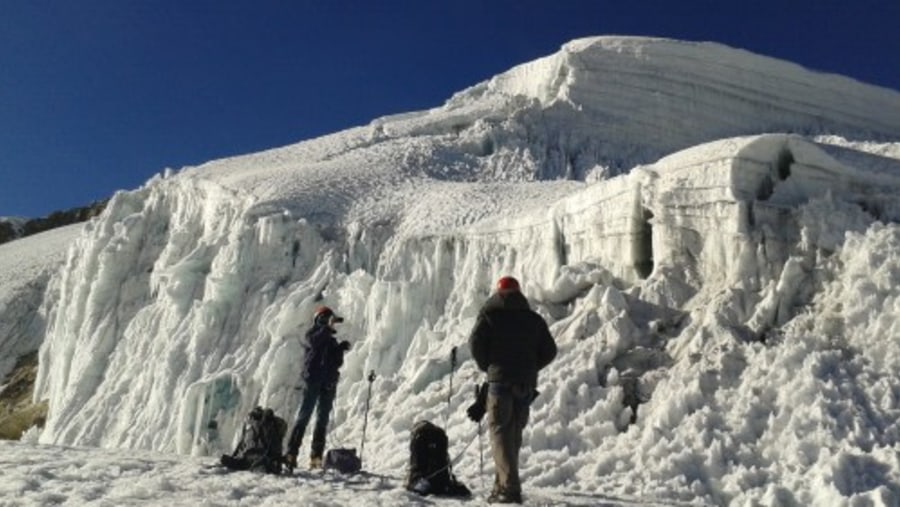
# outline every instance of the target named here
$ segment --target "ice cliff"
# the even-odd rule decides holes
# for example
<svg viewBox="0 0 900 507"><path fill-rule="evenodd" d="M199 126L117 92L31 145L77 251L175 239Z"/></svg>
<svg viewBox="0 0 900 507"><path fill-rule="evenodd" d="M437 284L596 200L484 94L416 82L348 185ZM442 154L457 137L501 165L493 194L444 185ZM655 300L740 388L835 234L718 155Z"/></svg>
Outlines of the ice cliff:
<svg viewBox="0 0 900 507"><path fill-rule="evenodd" d="M524 479L543 485L572 483L645 495L724 502L763 497L806 503L826 494L898 499L898 389L887 380L900 374L898 321L871 322L871 312L897 317L899 259L884 251L900 244L900 159L865 149L854 141L900 142L900 93L717 45L642 38L601 37L570 42L554 55L521 66L455 95L441 108L373 120L372 124L297 144L159 175L135 191L119 193L74 242L41 310L47 321L35 397L50 401L50 414L40 442L142 448L200 454L228 451L242 417L256 404L268 405L289 418L296 406L302 334L316 305L326 303L348 318L340 333L352 341L339 390L331 442L353 444L359 438L369 370L377 374L367 449L373 468L403 469L406 431L419 418L432 418L450 429L451 439L469 441L474 430L463 414L470 397L458 390L446 407L450 349L458 345L461 355L455 383L469 389L478 378L465 343L479 307L499 274L517 275L536 309L546 317L560 346L560 357L544 373L522 457ZM858 468L883 471L872 483L853 482ZM866 298L870 311L836 298ZM847 393L860 409L845 406L834 392ZM848 244L874 257L858 261ZM887 278L866 282L869 268ZM791 415L798 403L812 407Z"/></svg>

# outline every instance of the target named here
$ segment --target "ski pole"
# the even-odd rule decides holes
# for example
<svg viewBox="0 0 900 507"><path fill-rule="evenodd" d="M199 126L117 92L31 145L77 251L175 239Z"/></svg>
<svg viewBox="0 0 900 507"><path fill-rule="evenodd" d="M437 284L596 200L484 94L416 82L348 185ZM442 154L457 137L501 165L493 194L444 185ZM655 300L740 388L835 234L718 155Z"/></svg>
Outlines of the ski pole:
<svg viewBox="0 0 900 507"><path fill-rule="evenodd" d="M372 386L376 376L375 375L374 370L371 370L367 378L369 384L368 385L367 395L365 409L364 422L362 432L362 439L360 447L360 462L362 463L363 454L366 437L367 419L369 410Z"/></svg>
<svg viewBox="0 0 900 507"><path fill-rule="evenodd" d="M482 489L484 489L484 468L482 432L482 419L478 419L478 430L479 452L479 472ZM480 399L480 389L477 384L475 388L476 395L476 399Z"/></svg>
<svg viewBox="0 0 900 507"><path fill-rule="evenodd" d="M448 401L448 411L451 400L453 388L453 383L452 385L454 371L455 369L457 357L457 348L455 345L451 350L451 368L449 384Z"/></svg>
<svg viewBox="0 0 900 507"><path fill-rule="evenodd" d="M479 471L481 486L484 490L484 463L483 454L482 431L482 425L479 420L478 427L479 451Z"/></svg>
<svg viewBox="0 0 900 507"><path fill-rule="evenodd" d="M451 401L453 388L452 384L453 378L453 374L455 369L456 363L456 355L457 349L455 345L451 350L451 367L449 383L449 387L447 399L447 409L444 416L444 425L447 426L451 409Z"/></svg>

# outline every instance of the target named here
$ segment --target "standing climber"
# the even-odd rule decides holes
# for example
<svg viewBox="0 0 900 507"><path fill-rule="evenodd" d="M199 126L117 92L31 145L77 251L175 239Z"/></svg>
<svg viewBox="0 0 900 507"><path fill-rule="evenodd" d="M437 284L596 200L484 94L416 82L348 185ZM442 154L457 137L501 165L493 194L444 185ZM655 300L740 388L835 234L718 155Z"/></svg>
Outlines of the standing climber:
<svg viewBox="0 0 900 507"><path fill-rule="evenodd" d="M343 354L350 349L350 343L346 340L337 342L335 324L343 322L343 318L336 315L330 308L323 306L316 309L313 326L306 332L306 341L304 345L306 352L303 373L305 383L302 398L290 436L285 458L286 466L290 469L297 467L297 457L301 442L314 409L316 409L316 419L313 435L310 458L310 468L321 468L329 417L334 402L339 374L339 370L343 363Z"/></svg>
<svg viewBox="0 0 900 507"><path fill-rule="evenodd" d="M522 443L522 434L529 417L529 407L536 392L538 371L548 365L556 356L557 348L544 319L530 308L515 278L506 276L498 281L496 291L483 305L469 339L470 350L479 368L487 373L488 381L487 409L490 438L496 473L493 490L488 502L522 503L521 486L518 470L519 453Z"/></svg>

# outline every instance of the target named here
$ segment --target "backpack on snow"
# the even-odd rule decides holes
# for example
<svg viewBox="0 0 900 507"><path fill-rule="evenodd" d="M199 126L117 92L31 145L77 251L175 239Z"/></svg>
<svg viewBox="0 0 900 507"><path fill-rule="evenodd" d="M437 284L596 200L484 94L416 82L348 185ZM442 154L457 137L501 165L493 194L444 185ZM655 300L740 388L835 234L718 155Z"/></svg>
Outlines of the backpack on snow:
<svg viewBox="0 0 900 507"><path fill-rule="evenodd" d="M271 409L263 409L257 406L248 415L242 429L240 441L232 455L222 455L221 462L224 466L236 470L247 470L277 474L281 473L282 457L282 444L287 428L285 420L275 415Z"/></svg>
<svg viewBox="0 0 900 507"><path fill-rule="evenodd" d="M429 494L465 497L472 495L470 490L456 479L450 469L450 463L448 451L448 438L444 430L428 421L419 421L413 427L411 435L409 473L406 484L406 489L424 496Z"/></svg>
<svg viewBox="0 0 900 507"><path fill-rule="evenodd" d="M329 449L325 454L323 466L324 469L333 469L343 473L355 473L360 471L362 465L360 457L357 454L355 448L337 448L335 449Z"/></svg>

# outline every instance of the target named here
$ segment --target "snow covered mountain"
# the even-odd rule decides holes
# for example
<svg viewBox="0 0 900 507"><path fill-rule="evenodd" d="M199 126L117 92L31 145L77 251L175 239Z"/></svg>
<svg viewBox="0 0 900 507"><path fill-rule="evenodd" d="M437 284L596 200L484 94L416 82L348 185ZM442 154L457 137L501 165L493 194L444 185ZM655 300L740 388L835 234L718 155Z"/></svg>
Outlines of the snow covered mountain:
<svg viewBox="0 0 900 507"><path fill-rule="evenodd" d="M28 436L43 443L131 448L200 455L229 451L243 415L260 403L288 418L296 408L302 335L316 305L326 303L348 318L341 333L354 343L343 369L330 443L356 446L360 439L369 370L376 372L365 457L371 470L403 470L409 428L424 417L443 425L460 448L476 436L464 412L478 374L465 344L478 310L500 274L517 276L534 306L551 324L561 355L542 375L522 456L524 488L542 487L680 501L747 504L898 504L900 493L900 247L900 93L714 44L627 37L601 37L570 42L554 55L525 64L455 95L439 108L373 120L372 124L289 146L158 175L133 192L118 193L73 242L61 270L47 282L40 309L0 305L4 322L38 322L41 341L35 400L49 399L50 413L44 431ZM477 455L464 455L456 470L465 481L477 475ZM452 373L448 360L452 347L459 347L461 365ZM456 390L446 404L451 376Z"/></svg>

